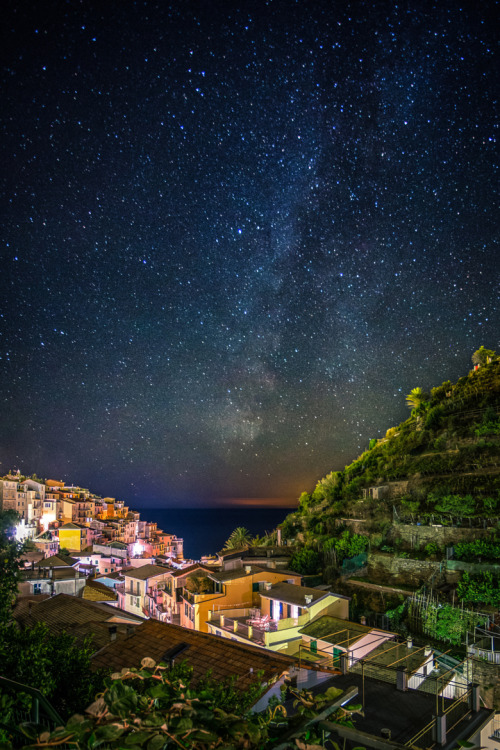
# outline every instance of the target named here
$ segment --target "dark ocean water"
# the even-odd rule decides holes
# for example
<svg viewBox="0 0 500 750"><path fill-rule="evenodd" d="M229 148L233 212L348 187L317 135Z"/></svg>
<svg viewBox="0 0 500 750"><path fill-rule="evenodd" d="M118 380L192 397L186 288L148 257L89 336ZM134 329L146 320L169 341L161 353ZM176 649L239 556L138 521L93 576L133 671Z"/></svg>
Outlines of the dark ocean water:
<svg viewBox="0 0 500 750"><path fill-rule="evenodd" d="M186 558L199 559L202 555L215 553L222 549L231 532L237 527L242 526L248 529L254 535L262 535L267 531L271 531L285 519L286 515L297 508L268 508L247 507L243 508L218 508L164 509L154 508L138 509L141 515L141 520L157 522L159 528L165 532L174 534L184 539L184 554Z"/></svg>

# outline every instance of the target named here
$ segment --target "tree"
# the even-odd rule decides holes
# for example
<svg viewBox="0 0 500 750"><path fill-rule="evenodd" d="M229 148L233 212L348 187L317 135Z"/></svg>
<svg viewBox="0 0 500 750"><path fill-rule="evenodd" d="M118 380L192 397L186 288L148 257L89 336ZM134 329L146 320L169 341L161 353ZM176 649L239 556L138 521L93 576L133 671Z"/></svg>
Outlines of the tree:
<svg viewBox="0 0 500 750"><path fill-rule="evenodd" d="M17 591L21 567L21 556L24 550L24 545L17 541L15 537L15 526L19 518L18 514L12 510L0 512L0 627L6 625L11 619L12 607Z"/></svg>
<svg viewBox="0 0 500 750"><path fill-rule="evenodd" d="M297 551L290 560L290 566L291 570L295 571L302 575L313 575L319 572L320 566L320 561L319 554L314 550L310 548L305 548Z"/></svg>
<svg viewBox="0 0 500 750"><path fill-rule="evenodd" d="M90 658L95 649L92 645L91 638L85 640L83 644L77 642L74 637L66 633L52 634L45 623L37 623L32 627L21 630L13 624L3 628L0 634L0 675L29 686L39 689L64 719L88 705L104 685L102 672L93 672L90 667Z"/></svg>
<svg viewBox="0 0 500 750"><path fill-rule="evenodd" d="M410 393L406 397L406 401L409 408L417 410L422 407L425 403L428 397L427 393L425 393L421 387L417 387L412 389Z"/></svg>
<svg viewBox="0 0 500 750"><path fill-rule="evenodd" d="M472 361L474 365L483 365L487 363L487 362L495 357L495 351L486 349L482 346L472 354Z"/></svg>
<svg viewBox="0 0 500 750"><path fill-rule="evenodd" d="M252 538L250 532L244 527L236 527L233 531L226 542L224 546L224 550L239 549L245 549L249 547L251 543Z"/></svg>

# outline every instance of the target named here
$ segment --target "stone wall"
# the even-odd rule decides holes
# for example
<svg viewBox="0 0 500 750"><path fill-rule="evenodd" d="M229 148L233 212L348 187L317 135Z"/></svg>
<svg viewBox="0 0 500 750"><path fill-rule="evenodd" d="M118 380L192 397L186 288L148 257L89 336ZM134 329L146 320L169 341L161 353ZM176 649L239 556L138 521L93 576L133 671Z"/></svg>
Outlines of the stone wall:
<svg viewBox="0 0 500 750"><path fill-rule="evenodd" d="M416 560L400 558L394 556L387 553L370 552L368 556L367 567L367 576L374 582L380 582L381 584L392 585L398 584L402 585L419 586L424 582L427 582L433 574L439 574L440 568L440 562L428 560Z"/></svg>
<svg viewBox="0 0 500 750"><path fill-rule="evenodd" d="M475 658L472 661L472 672L473 682L480 683L480 688L481 696L489 708L500 710L500 669L498 664Z"/></svg>
<svg viewBox="0 0 500 750"><path fill-rule="evenodd" d="M392 526L388 537L391 542L398 538L403 540L411 549L422 549L428 542L433 542L441 546L448 546L461 541L473 541L478 538L487 538L493 535L495 531L493 527L484 529L446 526L419 526L411 524L398 524Z"/></svg>

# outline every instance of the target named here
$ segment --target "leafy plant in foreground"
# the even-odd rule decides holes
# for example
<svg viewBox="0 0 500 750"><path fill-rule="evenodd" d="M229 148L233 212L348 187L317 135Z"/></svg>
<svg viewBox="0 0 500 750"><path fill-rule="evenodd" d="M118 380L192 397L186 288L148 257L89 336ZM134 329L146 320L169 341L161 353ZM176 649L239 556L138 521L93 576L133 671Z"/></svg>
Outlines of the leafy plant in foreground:
<svg viewBox="0 0 500 750"><path fill-rule="evenodd" d="M184 663L170 670L165 664L156 664L152 659L144 658L140 670L124 670L112 675L108 687L87 710L87 716L76 714L69 719L64 727L58 727L53 731L40 731L38 727L27 724L20 726L28 740L24 748L46 748L64 744L78 750L90 748L165 750L176 748L191 750L258 750L274 745L276 741L269 735L273 725L286 733L294 732L291 746L311 750L324 745L309 744L318 740L313 730L306 726L306 722L338 697L343 692L333 687L317 697L306 691L292 693L296 710L294 716L288 717L283 706L275 705L262 715L223 709L220 702L220 692L209 678L196 687L190 686L190 670ZM361 706L347 706L333 719L343 724L352 721L352 714L360 712Z"/></svg>

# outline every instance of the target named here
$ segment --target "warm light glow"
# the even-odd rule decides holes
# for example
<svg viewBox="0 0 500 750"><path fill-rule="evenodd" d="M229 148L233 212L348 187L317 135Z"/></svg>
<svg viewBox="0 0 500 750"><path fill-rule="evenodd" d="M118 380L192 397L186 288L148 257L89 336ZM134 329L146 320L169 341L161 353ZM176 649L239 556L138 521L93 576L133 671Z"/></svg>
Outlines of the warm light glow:
<svg viewBox="0 0 500 750"><path fill-rule="evenodd" d="M132 550L133 557L134 556L140 556L143 554L144 550L144 546L138 542L137 542L133 545Z"/></svg>
<svg viewBox="0 0 500 750"><path fill-rule="evenodd" d="M39 522L43 529L43 531L47 531L50 523L56 522L56 514L53 510L53 512L47 512L43 513L41 517Z"/></svg>
<svg viewBox="0 0 500 750"><path fill-rule="evenodd" d="M15 535L16 541L20 542L24 540L25 536L23 532L24 528L25 530L25 525L23 524L17 524L15 528Z"/></svg>

